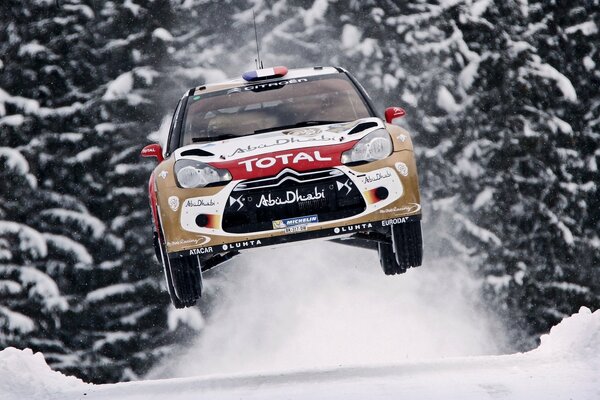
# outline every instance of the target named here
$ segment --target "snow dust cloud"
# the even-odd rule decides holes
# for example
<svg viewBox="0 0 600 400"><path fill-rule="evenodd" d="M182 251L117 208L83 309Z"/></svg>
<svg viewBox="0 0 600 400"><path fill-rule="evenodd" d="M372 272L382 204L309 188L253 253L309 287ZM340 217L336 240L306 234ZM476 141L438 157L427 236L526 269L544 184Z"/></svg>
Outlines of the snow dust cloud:
<svg viewBox="0 0 600 400"><path fill-rule="evenodd" d="M284 371L327 367L389 364L413 360L498 353L496 330L489 317L477 306L476 285L465 269L451 262L425 265L399 276L385 276L379 266L376 252L328 242L306 242L272 249L261 249L241 255L206 277L205 287L216 299L203 331L189 348L169 357L146 378L163 378L205 375Z"/></svg>

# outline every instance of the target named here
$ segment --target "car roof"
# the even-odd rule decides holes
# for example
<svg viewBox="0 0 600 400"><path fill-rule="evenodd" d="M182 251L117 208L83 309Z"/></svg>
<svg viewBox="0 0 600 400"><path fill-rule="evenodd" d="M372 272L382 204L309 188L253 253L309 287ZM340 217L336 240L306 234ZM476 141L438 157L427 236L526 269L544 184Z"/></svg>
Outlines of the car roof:
<svg viewBox="0 0 600 400"><path fill-rule="evenodd" d="M185 95L195 95L238 87L248 85L254 85L272 80L270 79L255 81L247 81L242 78L241 73L239 78L232 79L221 82L210 84L201 85L191 89ZM276 79L295 79L303 77L312 76L324 75L338 73L344 71L340 68L315 66L315 67L289 69L287 74L283 77L275 78Z"/></svg>

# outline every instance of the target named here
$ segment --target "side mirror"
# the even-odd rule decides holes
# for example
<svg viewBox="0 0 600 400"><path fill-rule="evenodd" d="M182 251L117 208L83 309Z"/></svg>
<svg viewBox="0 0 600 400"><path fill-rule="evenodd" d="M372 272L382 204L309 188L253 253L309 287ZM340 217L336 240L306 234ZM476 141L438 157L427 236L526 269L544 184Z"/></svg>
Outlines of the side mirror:
<svg viewBox="0 0 600 400"><path fill-rule="evenodd" d="M394 119L405 117L406 113L404 109L400 107L387 107L385 111L385 118L387 123L392 124Z"/></svg>
<svg viewBox="0 0 600 400"><path fill-rule="evenodd" d="M144 157L153 157L157 158L159 163L163 161L164 159L162 153L162 147L158 144L154 143L156 144L151 144L144 147L141 152L141 156Z"/></svg>

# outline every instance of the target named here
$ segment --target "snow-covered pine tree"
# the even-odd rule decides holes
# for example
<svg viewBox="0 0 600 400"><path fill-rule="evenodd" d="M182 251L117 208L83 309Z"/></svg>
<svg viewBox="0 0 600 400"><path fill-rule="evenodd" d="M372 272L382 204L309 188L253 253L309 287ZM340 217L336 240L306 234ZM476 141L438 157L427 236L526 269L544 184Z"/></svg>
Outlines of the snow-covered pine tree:
<svg viewBox="0 0 600 400"><path fill-rule="evenodd" d="M15 129L2 131L2 144L20 148L31 166L31 175L38 179L37 189L19 186L2 188L8 197L24 192L31 208L20 213L5 212L5 218L34 227L45 240L46 251L37 253L36 266L56 283L57 295L68 300L68 308L53 316L54 325L45 324L47 342L59 338L52 349L22 338L10 343L45 351L53 367L96 382L130 379L145 371L176 337L189 329L177 324L178 318L169 315L168 297L161 289L163 275L153 256L145 185L152 165L139 161L139 152L151 130L159 123L163 110L158 111L160 94L155 87L161 60L167 58L168 31L164 29L170 17L170 2L138 2L134 4L68 2L58 7L53 3L24 2L3 2L2 45L4 75L0 79L3 124ZM8 304L22 304L36 308L36 302L17 289L18 280L14 268L6 271ZM21 234L12 222L3 239L8 247L27 249L27 226ZM43 324L43 316L24 314ZM29 264L13 255L11 263ZM189 325L199 327L197 314ZM15 243L20 237L25 242L21 245Z"/></svg>

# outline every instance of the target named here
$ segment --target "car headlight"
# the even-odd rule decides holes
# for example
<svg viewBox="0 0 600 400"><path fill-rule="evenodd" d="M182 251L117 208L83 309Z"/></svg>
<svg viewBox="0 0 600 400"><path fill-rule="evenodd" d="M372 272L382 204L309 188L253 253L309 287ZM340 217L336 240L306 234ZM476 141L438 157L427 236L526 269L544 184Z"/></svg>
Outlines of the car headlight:
<svg viewBox="0 0 600 400"><path fill-rule="evenodd" d="M229 171L225 169L218 169L200 161L185 159L181 159L176 162L174 167L176 179L179 186L183 188L195 188L204 187L216 183L231 181L232 177Z"/></svg>
<svg viewBox="0 0 600 400"><path fill-rule="evenodd" d="M344 164L350 164L364 162L369 162L383 159L389 156L393 150L393 144L389 133L384 129L379 129L363 137L353 148L343 153L340 161Z"/></svg>

